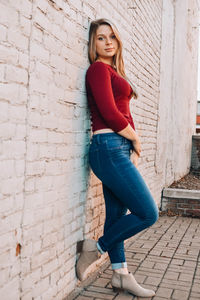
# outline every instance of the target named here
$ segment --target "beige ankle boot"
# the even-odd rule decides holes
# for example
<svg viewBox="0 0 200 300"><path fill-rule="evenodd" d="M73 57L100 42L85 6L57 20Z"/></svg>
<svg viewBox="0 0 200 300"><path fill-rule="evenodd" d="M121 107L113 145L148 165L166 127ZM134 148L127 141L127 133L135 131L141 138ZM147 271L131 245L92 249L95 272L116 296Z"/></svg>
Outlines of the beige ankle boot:
<svg viewBox="0 0 200 300"><path fill-rule="evenodd" d="M87 275L91 272L95 262L101 257L101 255L97 248L96 241L91 239L87 239L83 241L83 243L82 252L81 252L76 264L76 270L77 276L79 279L81 281L87 278Z"/></svg>
<svg viewBox="0 0 200 300"><path fill-rule="evenodd" d="M129 274L122 274L115 272L114 271L112 276L111 283L111 284L115 292L125 291L125 290L134 295L140 297L153 297L155 294L156 293L152 290L146 289L139 285L130 271Z"/></svg>

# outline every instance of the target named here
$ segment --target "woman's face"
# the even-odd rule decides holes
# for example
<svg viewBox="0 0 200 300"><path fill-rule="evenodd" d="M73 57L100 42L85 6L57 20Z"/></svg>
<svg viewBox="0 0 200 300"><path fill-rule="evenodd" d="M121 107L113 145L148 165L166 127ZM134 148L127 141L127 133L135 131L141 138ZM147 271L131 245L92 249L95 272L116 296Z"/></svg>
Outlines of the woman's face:
<svg viewBox="0 0 200 300"><path fill-rule="evenodd" d="M96 35L96 51L99 59L100 58L101 58L105 60L111 60L112 58L116 53L118 49L118 42L112 29L109 25L100 25L97 30Z"/></svg>

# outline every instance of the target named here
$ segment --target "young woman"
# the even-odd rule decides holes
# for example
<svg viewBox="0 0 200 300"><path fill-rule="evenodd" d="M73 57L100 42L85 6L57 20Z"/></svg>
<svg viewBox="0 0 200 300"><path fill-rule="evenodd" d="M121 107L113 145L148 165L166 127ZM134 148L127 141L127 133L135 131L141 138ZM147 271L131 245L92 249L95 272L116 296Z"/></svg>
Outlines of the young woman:
<svg viewBox="0 0 200 300"><path fill-rule="evenodd" d="M122 53L122 43L116 28L108 19L99 19L91 22L89 33L89 48L88 52L90 64L86 74L86 89L88 102L91 114L92 130L93 134L91 138L89 153L89 161L91 168L102 183L106 212L106 218L104 226L104 233L97 241L90 239L83 240L83 248L76 265L77 276L81 280L85 279L91 270L92 264L97 261L102 254L108 252L113 272L111 283L114 290L125 290L137 296L144 297L151 297L155 295L154 290L143 289L136 281L132 273L128 271L125 255L124 246L124 241L153 224L158 220L158 208L149 190L137 168L138 160L141 150L139 138L136 132L129 108L129 102L132 97L137 98L137 92L135 87L128 79L125 74ZM126 214L129 208L130 213Z"/></svg>

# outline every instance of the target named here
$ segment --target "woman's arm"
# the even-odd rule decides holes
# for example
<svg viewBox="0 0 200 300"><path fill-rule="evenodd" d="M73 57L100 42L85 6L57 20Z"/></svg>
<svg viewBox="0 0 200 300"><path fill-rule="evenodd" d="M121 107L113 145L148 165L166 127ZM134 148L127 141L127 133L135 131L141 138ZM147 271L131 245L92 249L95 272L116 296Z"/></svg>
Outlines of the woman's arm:
<svg viewBox="0 0 200 300"><path fill-rule="evenodd" d="M118 132L125 128L129 123L122 113L118 109L115 101L112 88L110 72L104 63L100 62L94 62L90 67L87 72L86 77L86 90L91 94L101 116L109 129L110 127L113 131Z"/></svg>
<svg viewBox="0 0 200 300"><path fill-rule="evenodd" d="M132 141L134 147L134 151L136 152L138 156L140 156L141 148L140 141L138 136L135 131L129 123L123 130L117 132L117 133L126 138Z"/></svg>
<svg viewBox="0 0 200 300"><path fill-rule="evenodd" d="M119 134L128 139L132 141L136 140L140 139L139 138L135 131L129 123L123 130L116 132Z"/></svg>

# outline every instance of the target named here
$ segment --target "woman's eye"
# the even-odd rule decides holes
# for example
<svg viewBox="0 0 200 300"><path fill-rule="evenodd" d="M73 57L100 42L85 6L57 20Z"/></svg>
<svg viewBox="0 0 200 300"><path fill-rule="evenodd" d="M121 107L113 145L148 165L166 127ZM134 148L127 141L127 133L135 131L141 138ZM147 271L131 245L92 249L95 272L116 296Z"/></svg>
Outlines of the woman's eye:
<svg viewBox="0 0 200 300"><path fill-rule="evenodd" d="M115 39L117 37L114 35L112 35L112 39Z"/></svg>
<svg viewBox="0 0 200 300"><path fill-rule="evenodd" d="M99 37L98 40L103 40L103 37Z"/></svg>

